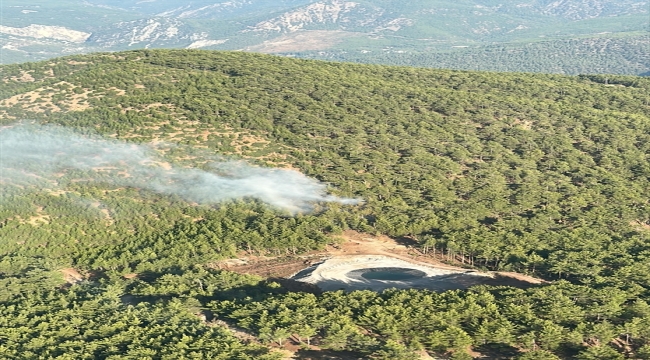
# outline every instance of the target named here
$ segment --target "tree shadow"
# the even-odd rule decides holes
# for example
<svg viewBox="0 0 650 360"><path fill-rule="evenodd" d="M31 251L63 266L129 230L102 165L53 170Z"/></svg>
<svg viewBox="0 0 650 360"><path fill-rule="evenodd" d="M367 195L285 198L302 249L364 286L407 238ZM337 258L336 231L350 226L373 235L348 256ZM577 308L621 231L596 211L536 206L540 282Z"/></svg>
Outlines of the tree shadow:
<svg viewBox="0 0 650 360"><path fill-rule="evenodd" d="M490 286L505 286L525 289L540 286L515 277L497 274L492 277L481 275L472 271L467 272L437 275L404 280L383 280L367 279L361 276L343 279L331 279L315 284L308 283L289 278L273 277L260 281L255 284L241 284L216 290L209 293L193 293L175 292L173 287L170 291L153 294L139 294L135 289L136 283L127 286L125 294L121 296L122 303L126 305L137 305L141 303L152 303L169 301L175 298L193 297L203 304L207 304L212 301L222 301L226 300L244 303L264 301L272 297L289 292L299 292L319 295L326 291L333 291L342 290L348 292L359 290L370 290L378 292L393 288L402 289L416 289L440 292L451 290L463 290L475 286L485 285ZM165 275L170 274L182 275L186 270L174 267L157 271L151 271L139 273L136 278L142 282L153 284L158 279Z"/></svg>
<svg viewBox="0 0 650 360"><path fill-rule="evenodd" d="M404 246L408 248L417 248L419 245L418 241L410 237L404 236L399 236L401 237L396 237L392 239L398 244Z"/></svg>
<svg viewBox="0 0 650 360"><path fill-rule="evenodd" d="M299 281L289 278L272 277L267 279L267 282L273 282L277 283L282 286L283 289L290 292L302 292L316 294L321 294L323 291L316 285Z"/></svg>
<svg viewBox="0 0 650 360"><path fill-rule="evenodd" d="M293 359L312 360L358 360L367 359L359 354L351 352L345 351L319 350L309 350L299 349L294 355Z"/></svg>
<svg viewBox="0 0 650 360"><path fill-rule="evenodd" d="M128 293L128 292L120 297L123 304L136 306L141 303L152 303L169 301L175 298L194 298L203 304L207 304L212 301L222 301L226 300L235 301L242 303L261 302L271 297L288 292L289 290L283 287L279 287L269 286L269 282L264 281L256 285L245 285L223 290L217 290L208 295L194 295L174 293L168 293L152 295L143 295Z"/></svg>
<svg viewBox="0 0 650 360"><path fill-rule="evenodd" d="M230 287L218 288L210 293L198 294L194 293L176 292L173 287L167 291L150 295L146 295L138 294L135 290L137 283L127 286L125 294L121 296L122 303L126 305L136 305L143 302L152 303L163 301L168 301L174 298L180 298L191 297L196 299L205 305L211 301L220 301L227 300L241 302L258 302L263 301L271 297L289 292L300 292L316 294L322 293L321 289L312 284L297 281L293 279L276 277L272 277L253 284L241 284ZM153 284L162 277L169 274L182 275L186 270L179 268L170 268L157 271L147 271L137 274L138 283L145 282L143 283ZM215 270L218 271L228 271L226 270Z"/></svg>
<svg viewBox="0 0 650 360"><path fill-rule="evenodd" d="M518 349L512 346L506 344L500 343L497 344L493 343L487 344L473 347L473 350L481 354L481 358L492 359L496 360L503 359L511 359L521 354Z"/></svg>
<svg viewBox="0 0 650 360"><path fill-rule="evenodd" d="M499 286L505 286L518 288L523 289L527 289L540 286L544 284L532 283L521 279L496 273L493 278L486 278L480 285Z"/></svg>
<svg viewBox="0 0 650 360"><path fill-rule="evenodd" d="M401 289L412 289L429 290L438 292L442 292L450 290L463 290L475 286L485 285L492 286L506 286L526 289L540 285L531 283L517 278L496 274L492 277L483 275L472 271L467 272L428 276L419 278L404 280L385 280L367 279L361 276L349 277L345 279L328 279L313 285L324 291L336 291L341 290L349 292L359 290L369 290L379 292L392 288Z"/></svg>
<svg viewBox="0 0 650 360"><path fill-rule="evenodd" d="M187 270L181 267L173 266L157 271L145 271L137 273L137 278L145 282L152 282L164 275L169 275L167 274L176 275L183 275Z"/></svg>

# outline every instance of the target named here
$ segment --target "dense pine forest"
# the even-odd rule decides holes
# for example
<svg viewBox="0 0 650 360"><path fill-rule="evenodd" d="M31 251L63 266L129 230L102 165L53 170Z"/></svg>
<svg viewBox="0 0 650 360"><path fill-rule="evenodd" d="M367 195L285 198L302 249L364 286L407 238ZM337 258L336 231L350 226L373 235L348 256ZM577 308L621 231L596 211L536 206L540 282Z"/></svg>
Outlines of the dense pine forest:
<svg viewBox="0 0 650 360"><path fill-rule="evenodd" d="M136 144L164 144L159 155L173 166L210 170L209 161L217 157L244 160L257 166L295 169L326 184L331 195L364 200L358 204L318 203L309 211L292 213L249 198L202 204L138 187L117 185L92 171L66 171L42 182L14 184L0 173L0 357L10 359L279 359L285 355L277 349L289 341L298 342L304 359L319 348L342 358L415 359L423 354L454 359L650 359L650 105L650 78L599 74L574 76L460 71L333 63L234 52L149 50L78 56L0 67L0 134L23 124L43 124ZM454 264L484 270L514 271L542 278L548 282L528 289L488 286L439 293L422 290L402 290L313 293L289 291L274 281L217 269L215 262L244 255L291 256L338 242L337 236L347 229L413 240L421 253ZM247 338L226 328L225 323L249 333Z"/></svg>
<svg viewBox="0 0 650 360"><path fill-rule="evenodd" d="M646 34L635 36L594 37L492 45L472 46L462 46L449 49L421 49L392 47L378 51L350 49L288 53L284 55L306 58L379 64L466 70L552 73L574 75L587 73L592 74L604 74L639 75L646 76L650 74L650 58L647 49L650 45L650 40Z"/></svg>

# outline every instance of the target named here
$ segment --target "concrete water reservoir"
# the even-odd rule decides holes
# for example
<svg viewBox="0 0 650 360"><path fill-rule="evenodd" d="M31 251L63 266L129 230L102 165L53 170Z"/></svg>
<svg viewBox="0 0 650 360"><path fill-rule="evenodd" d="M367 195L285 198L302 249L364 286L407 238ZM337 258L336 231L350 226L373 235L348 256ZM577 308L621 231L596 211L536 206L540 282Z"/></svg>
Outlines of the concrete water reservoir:
<svg viewBox="0 0 650 360"><path fill-rule="evenodd" d="M407 289L411 288L441 291L452 289L461 289L481 283L491 278L491 274L462 269L441 268L422 263L411 262L383 255L354 255L350 256L336 256L321 263L302 270L290 277L297 281L313 284L325 291L346 290L344 291L365 290L380 291L391 288Z"/></svg>

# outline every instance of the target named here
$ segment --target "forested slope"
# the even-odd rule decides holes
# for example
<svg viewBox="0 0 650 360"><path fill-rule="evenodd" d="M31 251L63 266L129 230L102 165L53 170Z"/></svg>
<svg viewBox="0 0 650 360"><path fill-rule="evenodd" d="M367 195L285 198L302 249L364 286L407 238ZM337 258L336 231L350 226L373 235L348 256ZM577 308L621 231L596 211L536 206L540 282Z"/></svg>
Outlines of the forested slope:
<svg viewBox="0 0 650 360"><path fill-rule="evenodd" d="M287 53L285 55L314 59L321 59L379 64L426 67L467 70L553 73L570 75L587 74L624 74L647 75L650 71L650 54L647 50L650 46L650 39L646 34L633 36L593 37L493 45L471 46L459 46L454 49L394 47L376 51L365 49L343 49L322 51Z"/></svg>
<svg viewBox="0 0 650 360"><path fill-rule="evenodd" d="M650 356L650 304L650 210L647 206L650 140L650 80L641 77L482 73L318 62L241 53L189 51L138 51L81 56L1 67L0 115L5 126L24 120L60 125L138 143L175 143L163 153L169 163L202 168L215 153L244 159L262 166L291 167L327 183L335 195L364 199L362 205L320 204L315 211L294 216L251 199L208 205L192 204L178 197L104 182L78 181L88 174L64 173L45 191L3 185L0 207L0 293L3 301L0 348L6 358L66 355L82 359L120 353L126 358L196 357L259 358L265 350L254 344L242 344L219 327L208 327L192 314L206 309L253 332L265 343L282 343L293 333L304 342L335 350L352 350L365 357L410 359L418 349L467 359L475 350L493 357L538 359L571 358L595 359ZM468 266L523 272L548 279L550 284L527 290L488 287L438 294L422 291L334 293L321 295L288 292L256 279L211 269L210 263L243 252L259 255L294 254L335 242L335 235L348 228L414 239L423 253ZM64 286L60 269L74 268L91 279Z"/></svg>

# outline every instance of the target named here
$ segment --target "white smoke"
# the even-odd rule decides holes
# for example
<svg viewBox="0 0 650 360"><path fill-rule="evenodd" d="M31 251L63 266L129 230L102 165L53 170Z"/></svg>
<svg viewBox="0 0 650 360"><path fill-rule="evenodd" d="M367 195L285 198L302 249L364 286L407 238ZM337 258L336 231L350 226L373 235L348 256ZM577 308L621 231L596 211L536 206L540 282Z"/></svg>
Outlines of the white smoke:
<svg viewBox="0 0 650 360"><path fill-rule="evenodd" d="M59 187L58 178L76 171L81 171L85 181L95 181L120 186L128 186L150 190L163 194L175 194L188 201L205 204L216 203L226 200L251 197L292 212L309 211L315 202L336 202L354 205L358 200L341 198L327 194L326 185L295 171L257 167L242 162L220 161L210 164L213 171L171 166L149 146L132 144L93 136L83 136L63 127L18 124L18 125L0 127L0 184L3 188L10 185L22 187Z"/></svg>

